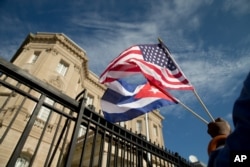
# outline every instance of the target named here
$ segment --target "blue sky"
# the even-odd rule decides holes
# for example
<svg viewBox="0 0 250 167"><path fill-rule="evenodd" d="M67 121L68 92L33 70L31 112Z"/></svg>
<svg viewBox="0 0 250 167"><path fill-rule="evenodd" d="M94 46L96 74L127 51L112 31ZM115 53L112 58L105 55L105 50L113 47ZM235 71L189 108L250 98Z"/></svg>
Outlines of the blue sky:
<svg viewBox="0 0 250 167"><path fill-rule="evenodd" d="M150 44L157 43L158 36L162 39L171 51L173 56L187 77L195 87L198 93L211 113L215 118L222 117L232 123L231 115L233 103L238 96L244 79L249 71L250 63L250 2L246 0L225 0L221 1L209 0L177 0L173 1L129 0L124 1L108 0L103 1L83 0L60 1L42 0L35 1L29 0L1 0L0 5L0 56L7 60L11 58L28 33L45 32L51 32L64 33L87 52L90 70L99 75L113 58L130 46L136 44ZM192 154L197 156L200 160L206 163L208 159L206 149L210 138L206 132L207 128L205 124L179 105L161 108L161 112L165 119L163 123L163 130L166 148L178 153L185 158ZM174 95L208 121L211 121L196 99L192 92L185 91L183 92L173 92Z"/></svg>

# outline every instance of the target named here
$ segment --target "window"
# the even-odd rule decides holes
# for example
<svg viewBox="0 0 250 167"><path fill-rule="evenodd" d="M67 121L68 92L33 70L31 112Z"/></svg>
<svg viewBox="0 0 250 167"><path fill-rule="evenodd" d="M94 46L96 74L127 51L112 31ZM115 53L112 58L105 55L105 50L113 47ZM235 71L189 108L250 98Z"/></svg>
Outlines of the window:
<svg viewBox="0 0 250 167"><path fill-rule="evenodd" d="M121 127L125 127L125 122L119 122L119 124Z"/></svg>
<svg viewBox="0 0 250 167"><path fill-rule="evenodd" d="M94 97L90 95L88 95L87 98L86 105L89 106L93 105L93 103Z"/></svg>
<svg viewBox="0 0 250 167"><path fill-rule="evenodd" d="M43 121L46 121L47 120L51 110L50 109L45 107L46 106L42 106L40 111L37 117ZM46 97L45 100L46 103L52 105L54 104L54 101L53 100Z"/></svg>
<svg viewBox="0 0 250 167"><path fill-rule="evenodd" d="M153 132L154 136L158 136L158 129L156 125L154 125L153 128Z"/></svg>
<svg viewBox="0 0 250 167"><path fill-rule="evenodd" d="M29 162L28 159L27 159L23 157L19 157L17 160L16 165L15 163L15 167L28 167L29 166Z"/></svg>
<svg viewBox="0 0 250 167"><path fill-rule="evenodd" d="M79 134L78 132L78 137L85 135L86 131L86 127L82 125L80 125Z"/></svg>
<svg viewBox="0 0 250 167"><path fill-rule="evenodd" d="M31 57L30 58L28 62L29 63L34 64L37 60L41 52L42 51L35 51Z"/></svg>
<svg viewBox="0 0 250 167"><path fill-rule="evenodd" d="M88 94L87 97L86 102L86 106L90 109L94 111L95 110L95 106L93 105L94 97L93 96Z"/></svg>
<svg viewBox="0 0 250 167"><path fill-rule="evenodd" d="M136 125L136 129L137 133L142 133L142 121L141 120L137 120Z"/></svg>
<svg viewBox="0 0 250 167"><path fill-rule="evenodd" d="M66 73L69 67L69 64L62 60L61 60L57 66L56 71L63 76L65 76Z"/></svg>
<svg viewBox="0 0 250 167"><path fill-rule="evenodd" d="M29 166L30 158L28 156L24 156L22 153L18 158L15 164L15 167L28 167Z"/></svg>

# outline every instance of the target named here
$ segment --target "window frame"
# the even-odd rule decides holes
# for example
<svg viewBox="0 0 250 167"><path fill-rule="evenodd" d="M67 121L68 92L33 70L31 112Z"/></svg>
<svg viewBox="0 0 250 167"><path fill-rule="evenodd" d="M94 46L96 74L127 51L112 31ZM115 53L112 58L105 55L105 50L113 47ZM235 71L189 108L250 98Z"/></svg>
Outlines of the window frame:
<svg viewBox="0 0 250 167"><path fill-rule="evenodd" d="M154 136L158 137L159 133L158 134L158 129L157 125L153 125L153 132Z"/></svg>
<svg viewBox="0 0 250 167"><path fill-rule="evenodd" d="M68 63L65 61L61 59L57 65L56 70L56 72L63 76L66 76L66 74L68 71L69 67L69 63Z"/></svg>
<svg viewBox="0 0 250 167"><path fill-rule="evenodd" d="M136 131L138 134L142 133L143 129L142 124L143 121L141 120L137 120L136 123Z"/></svg>
<svg viewBox="0 0 250 167"><path fill-rule="evenodd" d="M44 106L42 106L37 116L37 118L45 122L46 122L48 118L51 111L52 110ZM50 105L54 105L55 101L47 97L46 97L44 101L46 103Z"/></svg>
<svg viewBox="0 0 250 167"><path fill-rule="evenodd" d="M17 159L16 164L15 162L15 167L28 167L30 164L31 157L32 155L26 152L22 152Z"/></svg>
<svg viewBox="0 0 250 167"><path fill-rule="evenodd" d="M85 126L81 125L80 126L78 134L78 137L84 136L86 133L87 128Z"/></svg>
<svg viewBox="0 0 250 167"><path fill-rule="evenodd" d="M28 63L32 64L36 63L38 59L40 54L41 54L41 51L34 51L34 52L31 56L28 61Z"/></svg>
<svg viewBox="0 0 250 167"><path fill-rule="evenodd" d="M86 105L89 106L93 105L94 101L94 96L90 94L87 94L86 101Z"/></svg>

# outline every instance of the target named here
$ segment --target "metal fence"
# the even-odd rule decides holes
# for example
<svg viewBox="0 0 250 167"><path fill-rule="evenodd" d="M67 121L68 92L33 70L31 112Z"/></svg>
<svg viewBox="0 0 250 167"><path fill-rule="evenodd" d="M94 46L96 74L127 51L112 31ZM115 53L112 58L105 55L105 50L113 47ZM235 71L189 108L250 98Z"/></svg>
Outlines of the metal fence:
<svg viewBox="0 0 250 167"><path fill-rule="evenodd" d="M73 99L43 82L42 82L19 68L8 62L1 59L0 62L0 166L6 166L10 167L17 166L90 166L128 167L130 166L137 167L143 166L186 167L193 166L177 154L169 151L164 148L161 148L147 141L143 136L133 133L129 130L118 125L107 122L101 115L85 106L84 91L75 99Z"/></svg>

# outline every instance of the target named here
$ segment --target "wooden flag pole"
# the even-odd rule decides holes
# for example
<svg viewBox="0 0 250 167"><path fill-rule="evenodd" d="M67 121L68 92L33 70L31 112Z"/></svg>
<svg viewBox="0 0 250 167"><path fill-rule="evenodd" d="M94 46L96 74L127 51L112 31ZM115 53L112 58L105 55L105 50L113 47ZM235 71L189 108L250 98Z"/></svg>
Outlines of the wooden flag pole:
<svg viewBox="0 0 250 167"><path fill-rule="evenodd" d="M211 114L208 110L207 108L197 93L195 89L193 91L195 95L199 102L207 113L209 117L210 117L213 122L215 122L215 121ZM162 44L163 47L164 45L165 50L169 55L171 57L170 51L169 50L162 40L159 38L158 37L158 41ZM173 58L172 59L174 62L176 66L181 70L180 67L178 67L178 65Z"/></svg>

